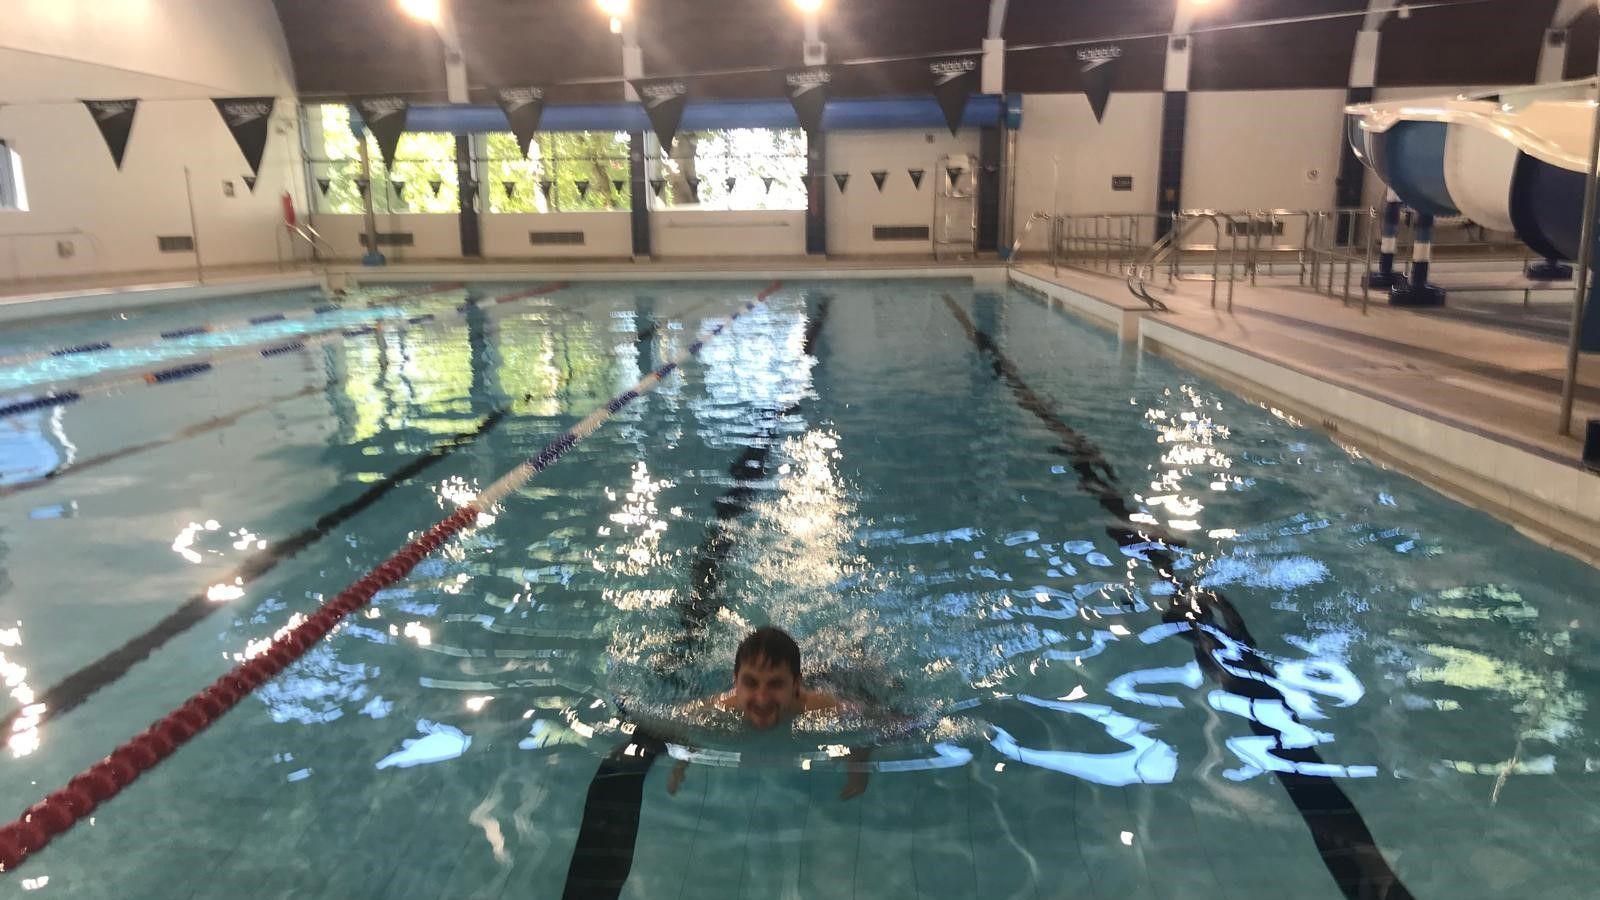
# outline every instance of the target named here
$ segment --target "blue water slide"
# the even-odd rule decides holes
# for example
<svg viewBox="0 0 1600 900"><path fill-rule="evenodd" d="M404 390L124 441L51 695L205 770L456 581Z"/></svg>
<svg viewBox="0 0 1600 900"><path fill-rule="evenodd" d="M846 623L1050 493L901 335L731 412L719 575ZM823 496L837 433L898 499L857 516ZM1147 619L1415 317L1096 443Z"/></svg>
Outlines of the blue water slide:
<svg viewBox="0 0 1600 900"><path fill-rule="evenodd" d="M1445 154L1448 127L1444 122L1422 121L1400 121L1383 131L1373 131L1369 133L1372 168L1399 196L1406 205L1422 213L1437 216L1455 216L1460 214L1450 194L1446 177Z"/></svg>
<svg viewBox="0 0 1600 900"><path fill-rule="evenodd" d="M1553 259L1576 259L1579 255L1586 174L1549 164L1525 153L1519 153L1514 173L1511 194L1511 213L1518 237L1536 252Z"/></svg>

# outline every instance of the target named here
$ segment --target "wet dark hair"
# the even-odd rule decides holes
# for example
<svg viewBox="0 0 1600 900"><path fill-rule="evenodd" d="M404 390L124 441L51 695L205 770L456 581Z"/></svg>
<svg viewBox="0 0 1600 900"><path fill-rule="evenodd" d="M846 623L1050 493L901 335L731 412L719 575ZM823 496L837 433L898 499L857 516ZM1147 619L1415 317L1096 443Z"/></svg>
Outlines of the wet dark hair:
<svg viewBox="0 0 1600 900"><path fill-rule="evenodd" d="M788 668L798 683L801 679L800 651L795 641L784 631L775 627L768 626L756 629L742 641L737 649L734 665L735 675L746 662L765 661L770 665L782 665Z"/></svg>

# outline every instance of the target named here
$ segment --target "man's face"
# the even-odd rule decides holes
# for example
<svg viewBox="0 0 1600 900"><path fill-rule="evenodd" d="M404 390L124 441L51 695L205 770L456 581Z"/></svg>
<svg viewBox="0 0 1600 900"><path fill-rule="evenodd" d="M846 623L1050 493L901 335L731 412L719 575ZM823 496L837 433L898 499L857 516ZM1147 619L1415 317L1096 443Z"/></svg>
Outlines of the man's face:
<svg viewBox="0 0 1600 900"><path fill-rule="evenodd" d="M748 723L758 729L770 728L782 721L786 712L798 699L799 683L787 666L780 664L774 665L763 658L745 661L735 673L735 705L742 710Z"/></svg>

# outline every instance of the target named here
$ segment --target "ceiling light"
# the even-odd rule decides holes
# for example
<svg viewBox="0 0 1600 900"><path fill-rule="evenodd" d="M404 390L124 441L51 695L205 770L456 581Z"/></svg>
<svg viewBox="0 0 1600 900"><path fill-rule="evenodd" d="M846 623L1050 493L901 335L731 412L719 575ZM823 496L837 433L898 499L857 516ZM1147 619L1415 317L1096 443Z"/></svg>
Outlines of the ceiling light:
<svg viewBox="0 0 1600 900"><path fill-rule="evenodd" d="M608 16L614 19L622 18L627 14L629 6L628 0L596 0L601 11Z"/></svg>
<svg viewBox="0 0 1600 900"><path fill-rule="evenodd" d="M413 18L433 24L439 24L441 17L441 0L399 0L400 9Z"/></svg>
<svg viewBox="0 0 1600 900"><path fill-rule="evenodd" d="M794 0L795 6L804 13L811 14L818 12L823 4L823 0Z"/></svg>

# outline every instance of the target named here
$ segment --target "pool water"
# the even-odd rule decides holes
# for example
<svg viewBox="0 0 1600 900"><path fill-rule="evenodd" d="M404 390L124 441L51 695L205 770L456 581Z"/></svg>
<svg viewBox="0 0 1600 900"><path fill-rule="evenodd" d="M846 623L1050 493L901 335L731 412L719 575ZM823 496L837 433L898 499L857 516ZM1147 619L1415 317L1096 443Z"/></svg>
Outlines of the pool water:
<svg viewBox="0 0 1600 900"><path fill-rule="evenodd" d="M8 876L7 890L68 897L1403 897L1592 896L1600 866L1586 844L1600 828L1596 572L1270 411L1015 292L956 280L788 282L676 371L173 756ZM766 283L584 284L500 304L531 286L485 284L394 299L394 288L350 297L437 320L331 340L273 358L231 358L192 380L97 389L143 360L109 355L72 373L81 401L0 419L0 648L8 714L49 697L43 719L9 718L0 789L18 813L221 673L743 305ZM770 622L797 635L810 676L870 699L867 713L754 734L705 722L684 705L728 686L734 648L749 628ZM106 339L117 323L89 318L5 338L19 352ZM869 748L867 792L840 800L851 752ZM667 790L675 757L690 762L681 788Z"/></svg>

